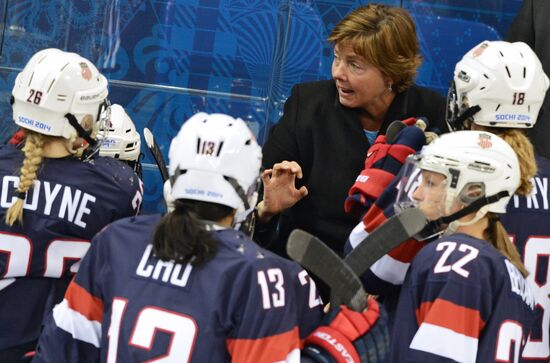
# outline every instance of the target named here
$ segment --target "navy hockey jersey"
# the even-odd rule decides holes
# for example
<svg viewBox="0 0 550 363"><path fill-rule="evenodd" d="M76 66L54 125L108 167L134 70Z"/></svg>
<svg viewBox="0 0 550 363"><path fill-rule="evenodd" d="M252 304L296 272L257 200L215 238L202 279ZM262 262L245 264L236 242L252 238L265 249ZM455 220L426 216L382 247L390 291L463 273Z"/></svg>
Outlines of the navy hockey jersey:
<svg viewBox="0 0 550 363"><path fill-rule="evenodd" d="M124 219L112 224L96 236L74 280L69 287L63 302L56 306L41 336L35 362L138 362L155 360L163 357L163 361L194 362L299 362L301 342L322 320L321 304L312 281L300 266L260 248L243 234L231 229L212 230L218 241L218 251L215 257L203 265L196 267L158 260L152 253L152 237L160 215L148 215Z"/></svg>
<svg viewBox="0 0 550 363"><path fill-rule="evenodd" d="M550 245L550 207L549 198L550 160L542 157L537 157L538 173L532 181L534 192L528 197L513 196L507 207L507 213L500 218L512 238L523 259L525 266L530 273L527 279L533 283L536 300L536 308L539 313L539 318L527 343L523 356L533 362L550 362L550 271L549 267Z"/></svg>
<svg viewBox="0 0 550 363"><path fill-rule="evenodd" d="M519 362L535 316L534 309L535 297L528 283L514 265L490 244L463 234L456 234L440 239L424 247L413 261L402 288L391 341L390 362Z"/></svg>
<svg viewBox="0 0 550 363"><path fill-rule="evenodd" d="M142 194L142 184L131 168L117 160L100 157L84 163L73 157L57 159L44 159L33 187L28 191L24 206L22 225L17 223L10 227L4 223L6 211L16 199L17 187L19 181L18 172L23 160L23 153L12 145L0 147L0 299L0 350L37 340L44 316L62 299L72 273L76 271L78 262L88 249L91 238L107 224L117 219L135 214L141 202Z"/></svg>

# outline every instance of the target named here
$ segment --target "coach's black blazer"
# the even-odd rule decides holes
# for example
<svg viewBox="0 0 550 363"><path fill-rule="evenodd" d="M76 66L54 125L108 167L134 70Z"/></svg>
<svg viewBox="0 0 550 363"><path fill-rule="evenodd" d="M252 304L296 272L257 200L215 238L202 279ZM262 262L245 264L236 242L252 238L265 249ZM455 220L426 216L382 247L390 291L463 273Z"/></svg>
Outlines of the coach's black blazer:
<svg viewBox="0 0 550 363"><path fill-rule="evenodd" d="M285 160L298 162L303 170L304 177L298 184L307 186L309 194L292 208L282 213L279 224L279 237L275 246L283 249L289 233L295 228L301 228L319 237L340 254L351 230L358 222L357 218L346 214L343 207L347 192L364 166L364 161L370 145L361 126L358 111L342 106L339 102L334 80L299 84L293 87L291 94L284 106L284 113L279 122L272 127L263 149L263 166L270 169L275 163ZM432 126L446 133L447 127L444 121L445 109L445 98L433 91L414 85L406 91L398 94L390 106L381 129L382 134L392 121L421 116L427 117Z"/></svg>

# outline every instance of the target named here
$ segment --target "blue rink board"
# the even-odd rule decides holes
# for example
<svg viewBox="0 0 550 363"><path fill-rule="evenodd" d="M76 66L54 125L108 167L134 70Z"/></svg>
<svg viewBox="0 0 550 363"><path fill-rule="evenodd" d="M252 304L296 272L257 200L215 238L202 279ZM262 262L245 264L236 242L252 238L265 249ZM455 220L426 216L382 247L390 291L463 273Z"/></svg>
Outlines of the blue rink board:
<svg viewBox="0 0 550 363"><path fill-rule="evenodd" d="M124 105L140 131L146 126L153 130L165 156L171 139L185 120L197 111L229 113L247 121L262 144L270 126L279 119L283 105L294 83L329 78L332 59L332 50L326 39L334 25L351 10L367 1L194 0L190 1L146 0L100 0L96 1L70 0L0 0L0 9L2 37L0 47L0 114L4 123L0 129L0 137L5 141L15 129L8 100L15 76L32 54L41 48L54 47L77 52L93 61L111 81L110 101ZM455 64L466 50L484 39L499 39L504 36L520 5L520 0L406 0L380 2L408 9L416 20L424 61L417 78L418 83L445 93ZM148 152L144 149L145 159L144 181L146 186L144 211L148 213L163 210L160 177Z"/></svg>

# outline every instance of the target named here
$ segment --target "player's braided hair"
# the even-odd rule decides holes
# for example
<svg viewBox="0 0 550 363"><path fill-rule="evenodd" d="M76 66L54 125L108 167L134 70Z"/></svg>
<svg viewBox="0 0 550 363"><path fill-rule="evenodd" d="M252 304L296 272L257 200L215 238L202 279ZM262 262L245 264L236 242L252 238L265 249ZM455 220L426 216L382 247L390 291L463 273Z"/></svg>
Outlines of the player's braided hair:
<svg viewBox="0 0 550 363"><path fill-rule="evenodd" d="M200 220L212 221L216 221L228 216L233 212L232 208L222 205L212 203L181 199L174 202L174 211L165 215L157 226L154 236L153 249L155 256L164 261L168 261L172 260L178 263L188 263L193 257L192 264L195 266L199 265L214 257L217 252L217 242L213 235L208 231L205 223Z"/></svg>
<svg viewBox="0 0 550 363"><path fill-rule="evenodd" d="M43 148L46 138L41 134L27 130L27 134L23 150L25 157L20 172L20 179L18 187L18 193L16 201L11 205L6 214L5 219L5 223L11 226L17 221L22 224L23 218L23 207L27 192L33 185L33 183L37 176L37 172L41 165L43 158Z"/></svg>
<svg viewBox="0 0 550 363"><path fill-rule="evenodd" d="M489 223L487 228L484 232L484 238L492 243L494 247L498 249L502 254L510 260L526 278L529 274L522 262L519 254L515 246L510 239L508 234L500 220L497 214L489 212L487 213L488 223Z"/></svg>

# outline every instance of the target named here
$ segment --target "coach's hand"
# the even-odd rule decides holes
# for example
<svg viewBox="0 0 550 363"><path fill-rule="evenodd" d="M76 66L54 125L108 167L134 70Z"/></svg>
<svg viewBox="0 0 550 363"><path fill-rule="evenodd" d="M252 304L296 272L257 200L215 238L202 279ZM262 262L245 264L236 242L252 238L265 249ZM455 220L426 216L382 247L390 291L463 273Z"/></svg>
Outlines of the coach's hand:
<svg viewBox="0 0 550 363"><path fill-rule="evenodd" d="M258 216L261 222L268 222L273 216L291 207L308 194L308 189L304 186L297 189L295 183L297 178L301 180L303 176L301 167L297 162L291 161L284 161L274 165L272 169L266 169L262 174L262 178L264 189L263 200L257 205Z"/></svg>

